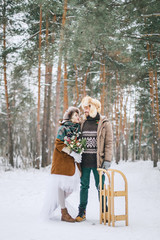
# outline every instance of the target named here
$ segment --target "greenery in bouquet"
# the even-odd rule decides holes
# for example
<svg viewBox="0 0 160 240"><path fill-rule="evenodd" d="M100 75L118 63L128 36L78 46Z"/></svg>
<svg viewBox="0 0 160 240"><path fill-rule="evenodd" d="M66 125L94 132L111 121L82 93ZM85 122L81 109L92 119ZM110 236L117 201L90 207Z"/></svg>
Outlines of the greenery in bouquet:
<svg viewBox="0 0 160 240"><path fill-rule="evenodd" d="M77 133L71 136L65 136L64 141L64 142L67 146L68 147L73 151L75 151L77 153L83 153L86 148L86 139L78 137L80 136L80 133Z"/></svg>

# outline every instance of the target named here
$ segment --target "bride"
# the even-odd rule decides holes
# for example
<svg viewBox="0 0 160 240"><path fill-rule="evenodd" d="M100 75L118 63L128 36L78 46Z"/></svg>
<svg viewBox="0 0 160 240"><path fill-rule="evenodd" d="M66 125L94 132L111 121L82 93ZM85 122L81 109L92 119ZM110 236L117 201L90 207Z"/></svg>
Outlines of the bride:
<svg viewBox="0 0 160 240"><path fill-rule="evenodd" d="M65 143L66 136L70 138L76 134L80 135L80 126L79 122L80 120L79 113L79 109L75 107L69 107L67 111L64 113L63 120L60 127L59 127L55 143L55 146L53 154L53 158L52 162L51 173L49 181L48 189L43 209L43 215L47 218L51 218L56 208L60 205L61 209L61 221L74 222L76 221L69 214L66 207L65 201L68 196L75 190L79 184L80 178L80 170L81 154L71 151L69 147Z"/></svg>

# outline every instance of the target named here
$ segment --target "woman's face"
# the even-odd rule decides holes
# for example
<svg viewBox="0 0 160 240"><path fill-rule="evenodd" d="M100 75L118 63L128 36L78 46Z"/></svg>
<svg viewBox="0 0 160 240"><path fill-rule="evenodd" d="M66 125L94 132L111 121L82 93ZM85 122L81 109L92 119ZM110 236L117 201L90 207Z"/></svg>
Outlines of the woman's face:
<svg viewBox="0 0 160 240"><path fill-rule="evenodd" d="M76 112L74 112L72 116L71 121L74 123L79 123L80 122L80 118L78 113Z"/></svg>

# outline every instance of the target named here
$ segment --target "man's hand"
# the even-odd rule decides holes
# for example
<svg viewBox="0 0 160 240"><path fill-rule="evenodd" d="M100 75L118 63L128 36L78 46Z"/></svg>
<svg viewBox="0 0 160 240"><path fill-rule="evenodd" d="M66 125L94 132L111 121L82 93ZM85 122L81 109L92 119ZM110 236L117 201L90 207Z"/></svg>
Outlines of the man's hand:
<svg viewBox="0 0 160 240"><path fill-rule="evenodd" d="M104 161L102 165L102 168L106 170L109 168L110 168L111 164L112 163L108 161Z"/></svg>
<svg viewBox="0 0 160 240"><path fill-rule="evenodd" d="M80 154L77 153L73 151L70 153L70 157L71 155L74 159L76 163L81 163L81 158L82 158L81 154Z"/></svg>

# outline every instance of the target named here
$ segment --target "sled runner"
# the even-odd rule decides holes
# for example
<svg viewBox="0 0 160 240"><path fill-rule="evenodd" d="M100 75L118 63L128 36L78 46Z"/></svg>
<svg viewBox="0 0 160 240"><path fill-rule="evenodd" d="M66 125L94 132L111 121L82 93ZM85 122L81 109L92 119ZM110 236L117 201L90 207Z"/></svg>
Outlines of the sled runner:
<svg viewBox="0 0 160 240"><path fill-rule="evenodd" d="M103 221L105 226L107 221L108 221L108 226L110 226L112 222L112 224L113 228L115 225L115 221L119 221L124 220L126 224L127 227L128 225L128 187L127 180L125 176L122 172L118 170L112 169L105 170L105 169L98 168L99 175L100 181L100 223L101 225ZM115 215L114 202L114 197L121 197L121 196L125 197L125 214L123 215ZM117 175L117 173L121 175L123 179L125 184L125 188L124 191L114 191L114 180L115 172ZM108 185L106 189L106 184L104 184L104 188L102 190L102 175L105 174L108 178ZM106 196L108 200L108 212L106 212ZM103 207L102 209L102 205L103 203ZM103 202L102 200L103 197Z"/></svg>

